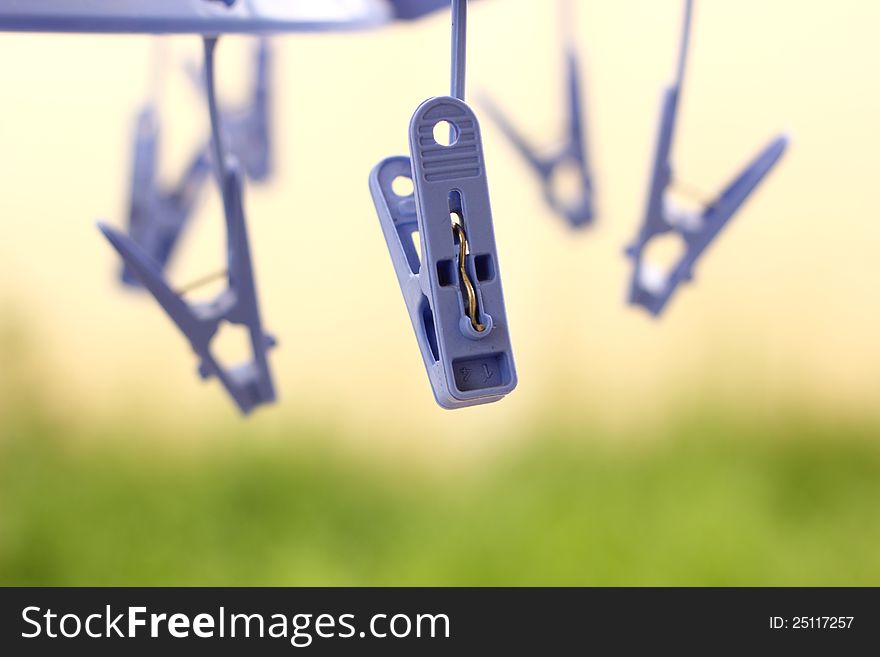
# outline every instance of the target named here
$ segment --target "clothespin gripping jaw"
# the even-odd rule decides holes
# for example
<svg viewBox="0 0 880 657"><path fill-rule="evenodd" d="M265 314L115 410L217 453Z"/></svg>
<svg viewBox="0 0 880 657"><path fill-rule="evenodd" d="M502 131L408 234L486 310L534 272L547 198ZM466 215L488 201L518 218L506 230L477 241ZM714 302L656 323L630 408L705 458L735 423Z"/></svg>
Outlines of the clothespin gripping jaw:
<svg viewBox="0 0 880 657"><path fill-rule="evenodd" d="M406 156L394 156L380 162L372 171L369 178L370 191L376 208L380 224L423 360L435 397L440 405L450 409L453 400L446 392L446 378L442 376L435 322L429 295L421 286L422 263L420 253L422 248L414 192L411 188L412 178L411 159ZM416 241L420 244L417 250Z"/></svg>

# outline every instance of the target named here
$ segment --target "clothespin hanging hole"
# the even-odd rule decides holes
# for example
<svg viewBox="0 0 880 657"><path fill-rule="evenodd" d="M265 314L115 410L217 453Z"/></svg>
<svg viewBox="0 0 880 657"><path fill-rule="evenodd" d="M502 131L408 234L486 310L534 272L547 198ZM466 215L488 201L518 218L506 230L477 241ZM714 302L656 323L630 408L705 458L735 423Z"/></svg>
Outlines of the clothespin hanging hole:
<svg viewBox="0 0 880 657"><path fill-rule="evenodd" d="M643 287L655 294L662 292L666 285L668 274L675 265L683 258L687 251L685 241L678 233L668 232L652 239L645 247L640 275L640 282Z"/></svg>
<svg viewBox="0 0 880 657"><path fill-rule="evenodd" d="M580 164L573 159L567 159L557 164L553 169L550 180L550 189L553 197L560 207L570 210L578 207L584 203L584 184L583 175Z"/></svg>
<svg viewBox="0 0 880 657"><path fill-rule="evenodd" d="M441 146L448 147L452 146L457 142L459 135L458 129L453 123L443 120L434 125L433 136L436 143Z"/></svg>
<svg viewBox="0 0 880 657"><path fill-rule="evenodd" d="M412 196L414 192L414 187L412 179L406 176L398 176L391 182L392 190L397 197L406 198Z"/></svg>

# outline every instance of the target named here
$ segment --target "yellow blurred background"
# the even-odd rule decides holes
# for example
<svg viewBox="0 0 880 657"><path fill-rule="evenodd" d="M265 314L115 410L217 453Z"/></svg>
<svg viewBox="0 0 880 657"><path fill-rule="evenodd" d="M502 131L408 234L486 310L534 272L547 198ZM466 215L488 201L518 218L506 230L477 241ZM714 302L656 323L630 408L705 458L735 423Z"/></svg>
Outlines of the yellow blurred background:
<svg viewBox="0 0 880 657"><path fill-rule="evenodd" d="M791 407L838 416L878 417L880 383L880 196L876 192L880 146L880 42L876 38L880 7L870 0L812 3L783 0L698 3L675 157L682 179L713 194L778 130L789 130L794 141L784 159L698 266L695 284L683 287L659 322L624 304L631 266L621 253L641 221L662 89L673 75L680 27L680 3L639 0L578 2L576 32L585 64L592 159L597 181L599 224L575 234L545 208L537 183L487 118L483 126L501 267L520 383L510 398L489 406L448 413L435 407L368 192L366 175L379 159L406 151L408 118L422 99L448 91L448 16L442 12L422 21L358 34L285 36L276 40L274 144L278 167L271 184L247 186L246 203L265 322L281 343L271 358L282 401L246 421L256 434L294 417L320 417L363 448L454 454L495 444L542 408L612 429L652 425L674 410L710 403L769 417ZM205 419L240 422L219 385L196 380L196 358L150 298L122 291L116 281L117 257L95 229L97 218L124 225L134 115L148 94L154 43L149 37L6 35L0 36L0 152L0 310L33 331L42 369L36 376L46 397L78 418L148 418L180 437ZM488 0L471 4L468 93L489 92L539 144L561 137L565 109L557 17L551 4L521 0ZM173 180L207 134L206 110L178 64L200 61L196 38L168 38L170 72L162 92L162 173ZM212 188L170 274L179 283L216 269L222 254L222 216ZM220 44L219 76L227 102L242 100L249 86L249 40L229 37Z"/></svg>

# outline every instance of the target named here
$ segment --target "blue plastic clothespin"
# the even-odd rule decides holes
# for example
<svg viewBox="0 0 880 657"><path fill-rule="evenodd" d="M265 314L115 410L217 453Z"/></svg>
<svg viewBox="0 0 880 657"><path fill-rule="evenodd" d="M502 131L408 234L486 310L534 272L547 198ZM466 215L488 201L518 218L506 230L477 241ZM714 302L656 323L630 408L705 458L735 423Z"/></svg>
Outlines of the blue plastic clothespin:
<svg viewBox="0 0 880 657"><path fill-rule="evenodd" d="M135 140L129 215L128 235L165 270L179 240L192 215L206 179L211 172L210 143L194 155L179 183L170 189L161 188L156 177L160 133L157 113L152 104L148 104L138 116ZM255 55L255 74L251 101L245 109L238 111L224 109L221 113L224 131L231 153L236 156L249 178L257 183L267 179L271 172L270 107L269 86L271 53L268 41L264 36L259 42ZM140 283L127 266L123 266L121 278L124 284L139 288ZM201 74L199 86L204 90L204 75Z"/></svg>
<svg viewBox="0 0 880 657"><path fill-rule="evenodd" d="M192 214L203 186L210 173L210 163L205 151L197 153L185 172L180 183L171 189L161 188L156 178L157 161L160 130L154 108L150 104L139 113L136 130L128 222L128 235L164 270L187 222ZM125 264L121 275L123 283L133 286L140 286L139 280Z"/></svg>
<svg viewBox="0 0 880 657"><path fill-rule="evenodd" d="M678 211L668 201L667 190L674 187L673 169L670 156L687 55L693 5L692 0L685 0L684 26L676 82L665 91L662 108L660 127L644 223L636 240L626 251L634 262L629 302L643 307L655 316L660 316L678 286L693 279L693 268L707 248L779 161L788 145L788 137L780 134L713 200L705 204L701 211L695 213ZM677 233L684 241L685 253L668 272L659 272L643 260L643 251L654 238L669 232Z"/></svg>
<svg viewBox="0 0 880 657"><path fill-rule="evenodd" d="M486 97L480 99L489 115L540 180L546 202L556 213L565 218L572 228L588 227L594 220L594 190L588 155L587 136L579 61L572 33L572 14L569 0L562 0L562 24L565 35L566 84L568 97L568 125L564 143L561 148L550 154L539 153L523 136L496 104ZM572 200L560 198L555 178L560 167L572 166L577 173L577 197Z"/></svg>
<svg viewBox="0 0 880 657"><path fill-rule="evenodd" d="M255 54L255 74L251 100L247 108L240 112L225 110L223 117L224 129L229 141L229 149L240 161L249 179L256 182L262 182L270 176L272 169L272 156L270 132L271 116L270 84L272 57L271 47L268 39L264 37L259 40Z"/></svg>
<svg viewBox="0 0 880 657"><path fill-rule="evenodd" d="M451 409L498 401L515 388L517 380L509 335L493 228L483 149L478 121L472 110L463 102L465 65L466 0L453 0L453 72L452 95L425 100L412 117L409 132L411 157L392 157L381 162L370 174L370 189L436 400L444 408ZM413 180L413 193L401 197L392 186L398 177ZM436 138L438 124L443 131L448 123L450 135L448 146ZM417 232L421 250L417 251L412 239Z"/></svg>
<svg viewBox="0 0 880 657"><path fill-rule="evenodd" d="M269 38L260 37L254 52L253 83L250 98L246 106L236 109L225 107L221 110L224 134L230 152L236 156L250 180L254 182L264 182L271 174L272 157L270 132L271 126L271 90L270 83L272 72L273 55ZM198 88L203 92L205 88L203 71L194 66L189 69L190 76Z"/></svg>
<svg viewBox="0 0 880 657"><path fill-rule="evenodd" d="M118 252L129 269L155 298L187 338L200 360L199 371L203 378L217 376L242 412L247 414L257 406L275 401L275 392L266 354L276 341L263 329L259 308L248 240L242 194L243 184L241 171L234 157L224 158L219 114L217 109L214 86L214 52L216 37L205 37L207 93L212 129L213 158L222 195L227 232L227 288L210 303L191 304L169 285L158 262L131 238L105 224L99 224L100 229ZM234 368L228 368L218 362L211 350L210 345L222 322L245 326L249 331L254 360Z"/></svg>

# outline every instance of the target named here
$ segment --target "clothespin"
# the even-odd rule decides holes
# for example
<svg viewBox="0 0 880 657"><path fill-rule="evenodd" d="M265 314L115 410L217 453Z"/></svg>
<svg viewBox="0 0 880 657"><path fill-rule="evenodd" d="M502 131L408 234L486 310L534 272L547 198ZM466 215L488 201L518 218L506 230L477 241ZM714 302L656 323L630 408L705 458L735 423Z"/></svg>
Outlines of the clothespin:
<svg viewBox="0 0 880 657"><path fill-rule="evenodd" d="M120 255L128 268L154 297L186 337L200 360L199 371L203 379L216 375L242 412L247 414L257 406L275 401L275 393L267 357L268 350L275 345L275 340L264 331L261 320L247 233L242 194L243 188L242 173L234 157L225 158L221 137L221 128L214 87L214 50L217 37L205 37L207 96L212 129L213 159L222 196L227 233L227 288L209 303L193 304L185 300L183 292L174 290L167 281L158 262L131 238L105 224L99 224L100 229ZM222 322L247 327L254 359L238 367L228 368L217 361L209 347Z"/></svg>
<svg viewBox="0 0 880 657"><path fill-rule="evenodd" d="M147 105L138 116L135 140L128 220L128 235L164 270L181 235L193 212L204 183L210 172L210 164L204 151L197 153L178 184L172 189L161 188L156 178L159 139L160 131L156 112L152 105ZM122 270L121 278L126 285L139 286L138 280L126 264Z"/></svg>
<svg viewBox="0 0 880 657"><path fill-rule="evenodd" d="M781 135L772 140L718 196L707 202L697 213L677 210L666 193L676 185L670 156L689 43L693 4L692 0L685 0L684 25L676 81L664 93L660 126L644 222L636 241L627 249L627 253L634 263L629 302L643 307L655 316L659 316L680 284L692 280L694 266L705 251L778 162L788 146L788 136ZM643 260L644 249L655 238L666 233L676 233L683 239L685 248L684 255L666 272L659 271Z"/></svg>
<svg viewBox="0 0 880 657"><path fill-rule="evenodd" d="M593 181L589 163L586 128L579 61L573 33L572 8L569 0L560 0L562 28L564 32L568 121L566 134L561 148L549 154L541 153L531 145L496 104L487 97L480 99L490 117L537 176L542 186L545 199L554 212L565 218L572 228L581 228L592 224L594 217ZM573 199L560 198L557 176L562 167L570 167L577 172L577 196Z"/></svg>
<svg viewBox="0 0 880 657"><path fill-rule="evenodd" d="M254 182L264 182L271 174L272 157L270 132L271 126L271 104L270 85L272 70L273 55L270 40L266 37L260 37L254 50L253 80L250 98L246 106L236 109L224 107L221 111L224 134L230 152L236 156L250 180ZM198 67L188 63L187 71L191 80L203 94L205 90L204 74Z"/></svg>
<svg viewBox="0 0 880 657"><path fill-rule="evenodd" d="M196 153L179 182L171 189L161 188L156 178L160 132L157 111L152 103L148 103L138 116L135 140L129 215L128 235L139 245L165 270L177 244L193 213L205 181L211 170L210 143ZM271 52L268 40L262 36L256 49L252 98L246 109L239 111L225 109L221 112L224 130L231 152L238 158L249 178L256 182L263 182L271 173L271 159L269 81L271 73ZM124 284L134 287L141 286L138 280L125 265L121 277ZM158 61L155 65L154 77L159 78L165 62ZM204 90L204 76L200 70L199 88Z"/></svg>
<svg viewBox="0 0 880 657"><path fill-rule="evenodd" d="M517 381L506 316L496 249L480 129L475 113L464 103L466 0L453 0L453 70L452 95L433 98L421 103L411 120L409 131L411 157L390 157L375 167L370 176L370 190L436 400L443 408L452 409L497 401L513 390ZM405 193L394 186L397 179L412 180L413 192ZM414 248L416 234L421 248Z"/></svg>
<svg viewBox="0 0 880 657"><path fill-rule="evenodd" d="M230 151L239 159L249 179L255 182L262 182L270 176L272 168L272 157L270 131L271 122L270 85L272 58L271 44L267 38L261 37L256 46L252 95L250 103L244 110L238 112L227 110L223 113L224 130L228 138Z"/></svg>

